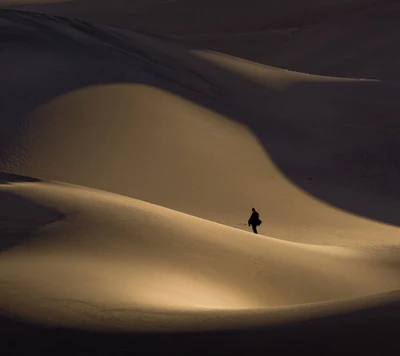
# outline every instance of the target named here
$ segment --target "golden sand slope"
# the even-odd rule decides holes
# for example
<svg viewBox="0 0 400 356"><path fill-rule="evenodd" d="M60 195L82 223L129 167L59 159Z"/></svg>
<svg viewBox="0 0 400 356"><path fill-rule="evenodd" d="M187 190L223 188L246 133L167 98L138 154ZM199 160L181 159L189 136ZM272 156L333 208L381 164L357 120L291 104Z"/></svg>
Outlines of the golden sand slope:
<svg viewBox="0 0 400 356"><path fill-rule="evenodd" d="M248 230L246 223L251 207L256 205L264 222L260 229L261 233L289 240L329 245L398 244L398 227L397 200L400 195L398 164L398 117L400 109L396 94L399 88L398 83L320 77L285 71L248 62L152 37L122 30L31 14L3 11L1 25L8 35L1 60L3 71L0 87L2 102L1 169L21 174L83 185L140 199L234 227Z"/></svg>
<svg viewBox="0 0 400 356"><path fill-rule="evenodd" d="M19 242L14 235L17 245L8 247L0 256L0 283L3 287L0 297L0 308L8 314L55 325L80 326L137 330L219 328L226 326L225 318L241 315L230 327L262 322L262 318L251 319L255 310L268 320L268 309L272 308L355 298L392 291L400 288L400 260L397 248L379 248L375 249L324 247L287 242L268 237L259 236L130 198L74 186L42 182L20 182L1 186L1 214L8 213L7 221L18 227L31 222L30 238ZM317 307L312 316L341 312L341 303ZM364 306L361 300L342 306L346 310ZM290 320L302 318L294 308L287 316ZM2 235L7 235L8 231L1 230Z"/></svg>

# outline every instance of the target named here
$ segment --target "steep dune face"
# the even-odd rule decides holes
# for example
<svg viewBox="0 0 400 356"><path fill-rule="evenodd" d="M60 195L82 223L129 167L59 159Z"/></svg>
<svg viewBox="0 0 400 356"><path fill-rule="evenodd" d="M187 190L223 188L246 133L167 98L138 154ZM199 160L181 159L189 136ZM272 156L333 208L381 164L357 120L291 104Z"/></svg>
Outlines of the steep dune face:
<svg viewBox="0 0 400 356"><path fill-rule="evenodd" d="M290 72L263 66L128 31L35 15L3 12L2 27L8 35L1 61L4 69L1 82L2 103L1 166L5 171L78 184L130 196L234 227L247 229L246 222L250 208L255 205L265 217L261 232L294 241L308 241L321 244L397 243L397 228L385 224L398 225L397 204L399 193L397 162L397 117L400 110L396 94L398 83L326 78ZM28 68L25 56L31 57Z"/></svg>
<svg viewBox="0 0 400 356"><path fill-rule="evenodd" d="M77 0L18 1L2 0L0 6L33 11L94 21L181 39L208 48L258 62L297 71L331 76L360 78L391 79L399 79L398 50L392 44L398 42L400 34L399 21L399 4L392 0L339 0L319 1L315 0L303 1L283 0L219 1L156 1L133 1L119 0L115 1Z"/></svg>
<svg viewBox="0 0 400 356"><path fill-rule="evenodd" d="M2 290L0 304L1 310L24 318L57 325L139 329L195 328L207 325L218 325L217 313L239 311L252 314L252 310L269 308L361 297L399 289L399 255L397 249L357 249L304 245L252 234L126 197L72 186L41 182L8 184L0 188L2 199L1 211L7 211L10 203L15 204L20 210L14 210L12 218L16 220L25 219L37 220L37 206L62 216L32 233L29 239L2 253L0 260L0 284L7 287ZM199 320L193 316L197 313L205 313ZM174 320L173 313L183 316ZM159 313L166 313L170 317L162 317ZM119 314L117 310L130 310Z"/></svg>

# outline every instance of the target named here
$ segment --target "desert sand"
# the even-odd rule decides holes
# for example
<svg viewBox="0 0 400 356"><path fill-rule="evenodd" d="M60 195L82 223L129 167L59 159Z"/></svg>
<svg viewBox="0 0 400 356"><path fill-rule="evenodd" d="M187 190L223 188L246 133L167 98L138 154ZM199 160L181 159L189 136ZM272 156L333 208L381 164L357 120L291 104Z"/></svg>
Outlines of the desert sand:
<svg viewBox="0 0 400 356"><path fill-rule="evenodd" d="M326 63L305 73L281 69L297 65L299 53L311 53L319 26L336 26L338 37L350 31L341 21L362 17L362 29L377 1L326 1L323 7L313 0L302 7L292 1L278 9L273 0L264 6L276 10L257 22L286 31L300 22L308 29L284 51L276 52L275 68L194 45L202 35L222 40L226 33L237 39L247 24L233 19L253 16L239 13L235 7L227 12L226 25L216 26L216 17L203 25L192 21L187 4L174 11L181 2L97 2L83 1L1 2L0 104L1 112L0 151L0 324L6 338L5 354L116 355L175 354L291 354L296 351L319 355L344 353L391 352L399 348L395 333L400 325L399 182L400 174L398 140L400 105L398 101L399 84L396 80L396 64L378 69L367 60L362 71L353 71L362 56L358 53L351 65L339 60L349 49L337 39L328 52L317 53ZM246 224L254 205L263 221L256 236ZM380 7L380 22L392 4L386 3ZM193 44L177 40L179 29ZM366 35L365 46L380 47ZM383 53L376 64L390 62ZM192 2L203 10L209 5ZM330 36L321 31L319 41ZM256 20L249 31L258 31ZM215 8L227 9L223 1Z"/></svg>
<svg viewBox="0 0 400 356"><path fill-rule="evenodd" d="M400 56L399 47L392 45L400 40L400 4L395 0L239 0L113 0L0 0L0 4L5 7L87 20L175 38L231 55L265 64L296 71L331 76L393 80L400 80L400 74L397 63Z"/></svg>

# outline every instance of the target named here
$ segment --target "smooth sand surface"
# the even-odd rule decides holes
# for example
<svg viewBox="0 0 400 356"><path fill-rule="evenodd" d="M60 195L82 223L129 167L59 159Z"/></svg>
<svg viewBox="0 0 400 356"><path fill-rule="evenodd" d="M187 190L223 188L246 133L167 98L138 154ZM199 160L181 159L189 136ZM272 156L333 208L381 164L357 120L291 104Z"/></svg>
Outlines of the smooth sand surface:
<svg viewBox="0 0 400 356"><path fill-rule="evenodd" d="M397 227L400 222L397 200L400 196L397 131L400 108L397 95L400 85L396 82L389 82L319 77L267 67L153 37L121 30L30 14L3 12L3 26L10 32L2 60L3 74L0 88L5 129L1 131L1 170L19 174L81 185L125 195L248 231L247 220L252 205L260 210L263 222L260 232L287 240L328 245L398 244ZM27 68L26 56L31 59Z"/></svg>
<svg viewBox="0 0 400 356"><path fill-rule="evenodd" d="M299 322L297 333L305 334L299 345L310 342L309 329L304 333L302 324L310 323L314 329L322 322L322 330L332 328L329 319L346 329L348 317L354 323L374 322L378 313L378 323L366 331L370 332L379 325L390 336L398 316L398 293L392 292L399 289L400 261L398 247L364 247L352 248L303 244L253 234L127 197L81 187L50 182L17 180L12 178L0 188L2 216L6 215L7 227L2 226L3 235L13 237L13 243L2 241L0 265L0 304L5 316L21 319L44 327L36 335L30 326L30 335L50 343L47 347L39 346L37 340L31 342L36 350L56 353L58 349L52 334L45 338L49 326L65 328L56 338L73 337L69 333L83 330L76 342L88 343L92 349L105 342L112 352L122 352L120 343L98 334L95 344L84 330L97 332L137 336L144 332L156 338L169 335L179 343L161 351L157 345L144 348L149 352L175 354L184 344L195 353L242 353L244 345L232 336L239 332L248 352L253 353L263 350L279 351L279 342L268 340L270 331L280 334L283 339L292 338L290 329ZM208 347L197 347L182 340L185 334L207 339ZM22 337L26 332L22 326L16 330L2 319L2 326L13 337ZM217 339L227 333L230 346L213 348L210 333ZM358 345L360 328L347 341L348 345ZM129 348L130 352L143 352L134 342ZM249 334L253 328L259 329L250 339L254 344L249 348ZM107 347L97 354L109 354ZM22 347L9 348L16 353ZM70 354L77 351L69 345ZM319 349L310 348L312 354ZM282 350L287 350L287 345L282 345Z"/></svg>
<svg viewBox="0 0 400 356"><path fill-rule="evenodd" d="M397 81L318 76L266 66L164 38L100 24L27 12L0 10L0 30L3 36L0 57L0 172L0 226L0 327L6 331L8 354L26 354L27 350L45 355L206 354L253 354L305 352L312 354L335 354L353 346L361 353L398 350L395 334L400 324L399 303L400 273L398 200L400 196L398 138L400 106L397 96L400 86ZM82 17L106 10L83 2L60 2L72 14L80 6L88 6ZM254 205L264 222L255 236L246 222Z"/></svg>
<svg viewBox="0 0 400 356"><path fill-rule="evenodd" d="M0 6L88 20L176 38L224 53L266 64L297 71L330 76L379 79L400 79L400 72L397 64L400 56L398 46L393 45L400 41L400 4L394 0L239 0L113 0L0 0Z"/></svg>

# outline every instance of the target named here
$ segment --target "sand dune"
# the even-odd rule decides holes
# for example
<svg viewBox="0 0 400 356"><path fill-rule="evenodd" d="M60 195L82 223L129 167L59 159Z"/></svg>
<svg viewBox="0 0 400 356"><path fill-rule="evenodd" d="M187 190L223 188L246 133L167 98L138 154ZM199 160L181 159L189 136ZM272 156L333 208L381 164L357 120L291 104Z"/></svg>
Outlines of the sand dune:
<svg viewBox="0 0 400 356"><path fill-rule="evenodd" d="M0 299L1 307L4 311L32 321L60 326L136 330L193 330L207 328L216 329L256 325L280 321L279 316L286 311L278 307L317 303L314 310L307 318L336 313L365 307L362 297L399 289L399 256L397 248L350 248L328 247L295 243L252 234L134 199L79 187L46 182L16 182L1 187L1 212L9 214L9 218L18 226L20 221L33 221L30 237L2 254L0 262L0 278L3 289ZM286 321L305 320L300 306L285 317ZM333 304L317 304L346 299L355 299L342 310ZM279 312L276 320L270 315L272 308ZM229 326L235 315L238 320ZM255 310L259 315L253 320ZM11 215L9 206L14 207Z"/></svg>
<svg viewBox="0 0 400 356"><path fill-rule="evenodd" d="M370 351L379 346L380 351L395 347L393 333L398 322L398 293L382 293L399 289L399 254L397 248L342 248L300 244L252 234L134 199L79 187L48 182L15 182L1 187L1 212L19 228L22 221L30 221L31 233L13 234L16 246L2 253L0 261L0 307L4 314L41 325L65 328L53 335L46 329L28 327L29 337L25 346L40 352L57 352L66 339L74 340L76 329L129 332L129 341L122 335L117 340L115 334L79 334L79 343L64 345L63 354L75 354L90 349L98 355L124 352L170 354L189 352L195 354L233 354L288 351L296 349L316 353L328 335L336 335L338 342L330 348L330 352L337 352L337 347L368 345L364 337L370 333L377 335ZM26 327L20 324L16 330L6 318L1 321L8 330L9 340L26 335ZM351 334L343 335L343 329L351 325L358 326ZM12 346L10 351L26 350L20 346ZM229 344L218 345L218 340L227 340ZM291 347L284 344L285 338L292 341ZM153 334L153 343L149 344L148 336ZM2 227L2 236L10 235ZM147 336L133 333L146 331Z"/></svg>
<svg viewBox="0 0 400 356"><path fill-rule="evenodd" d="M14 12L3 12L3 25L10 38L1 60L4 71L1 83L2 105L6 129L1 131L1 169L18 174L73 183L129 196L238 228L247 229L246 222L250 207L256 206L266 218L262 231L269 235L293 241L340 245L379 244L398 244L397 229L399 222L396 199L400 196L397 159L397 119L400 109L396 94L399 84L390 82L366 81L312 76L259 65L157 38L121 30ZM30 56L29 77L20 68L26 68L26 56ZM25 45L36 40L38 45Z"/></svg>
<svg viewBox="0 0 400 356"><path fill-rule="evenodd" d="M332 76L359 78L392 79L400 79L398 65L399 51L393 44L399 42L399 13L400 7L397 1L389 0L309 0L305 1L287 0L254 0L248 1L230 0L208 1L191 0L187 1L176 0L172 1L150 0L135 1L117 0L112 1L84 0L20 0L0 0L0 6L63 16L73 17L173 37L222 52L261 63L303 72Z"/></svg>
<svg viewBox="0 0 400 356"><path fill-rule="evenodd" d="M157 32L172 34L210 34L238 33L313 24L342 15L359 11L372 6L384 3L388 3L392 1L362 0L307 0L300 3L294 0L270 0L266 2L259 0L252 0L245 2L236 0L235 2L224 0L218 2L193 0L188 1L178 0L169 1L161 0L141 0L132 2L124 0L109 1L83 0L1 0L0 4L5 7L42 12L49 14L79 18L137 30L141 29L150 32Z"/></svg>
<svg viewBox="0 0 400 356"><path fill-rule="evenodd" d="M291 354L302 351L312 354L337 354L354 345L361 352L383 353L398 349L396 333L399 325L399 199L398 98L399 82L345 78L369 72L371 78L390 77L394 72L389 68L385 73L370 67L355 73L348 61L321 62L315 73L329 72L339 77L319 76L265 66L173 40L106 25L112 24L176 35L191 22L199 37L222 33L212 16L203 29L188 16L189 2L136 2L132 4L83 1L62 1L28 5L22 8L80 19L63 18L30 12L1 10L0 99L0 189L0 324L7 340L5 354L26 354L27 350L45 355L206 354ZM254 28L234 20L240 13L233 10L225 20L234 27L222 26L235 34L241 25L254 32L263 21L269 26L319 25L329 17L328 33L339 15L364 16L358 11L377 2L357 1L308 2L309 8L290 2L279 8L273 1L266 4L271 20L254 22ZM300 56L297 47L308 53L315 31L303 33L273 60L295 67ZM250 233L246 222L253 205L261 212L260 236ZM166 23L153 16L156 11L164 14ZM227 7L223 1L214 6L216 12ZM190 9L210 9L204 2ZM88 23L81 19L96 20L105 23ZM347 51L333 51L340 58ZM306 14L312 7L314 20ZM384 48L371 42L369 48Z"/></svg>

